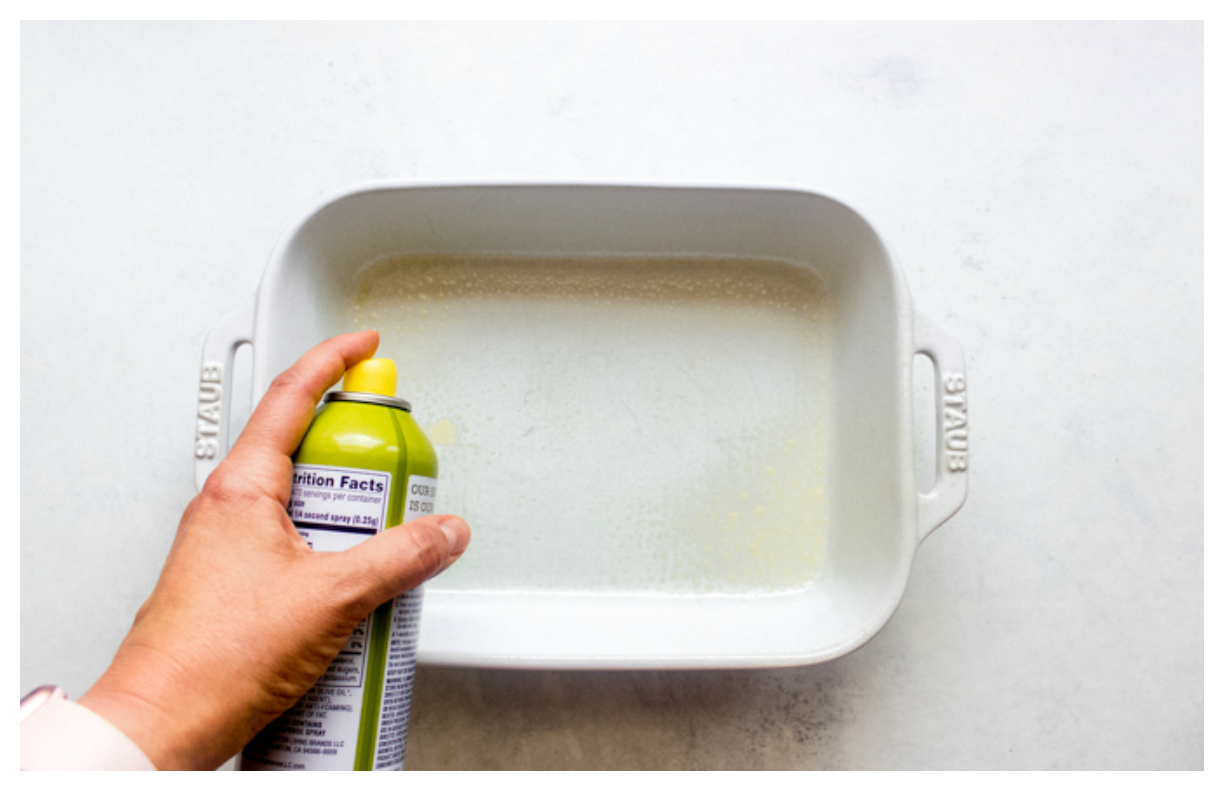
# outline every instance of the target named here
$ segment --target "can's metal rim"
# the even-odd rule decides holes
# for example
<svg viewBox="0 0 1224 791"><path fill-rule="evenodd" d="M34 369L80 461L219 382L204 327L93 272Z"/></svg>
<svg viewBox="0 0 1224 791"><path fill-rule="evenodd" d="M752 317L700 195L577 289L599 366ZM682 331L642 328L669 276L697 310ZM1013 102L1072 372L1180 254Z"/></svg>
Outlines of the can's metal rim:
<svg viewBox="0 0 1224 791"><path fill-rule="evenodd" d="M342 401L375 404L400 409L410 413L412 408L409 402L402 399L374 394L366 393L339 391L327 393L324 397L323 402Z"/></svg>

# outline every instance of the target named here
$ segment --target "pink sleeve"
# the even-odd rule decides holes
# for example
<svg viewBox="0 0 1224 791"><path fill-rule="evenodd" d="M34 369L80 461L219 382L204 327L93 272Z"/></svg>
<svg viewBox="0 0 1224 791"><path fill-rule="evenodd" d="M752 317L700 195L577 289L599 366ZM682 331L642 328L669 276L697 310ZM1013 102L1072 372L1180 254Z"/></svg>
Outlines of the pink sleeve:
<svg viewBox="0 0 1224 791"><path fill-rule="evenodd" d="M60 689L20 722L20 765L22 770L155 770L154 766L144 754L125 734L93 711L67 700Z"/></svg>

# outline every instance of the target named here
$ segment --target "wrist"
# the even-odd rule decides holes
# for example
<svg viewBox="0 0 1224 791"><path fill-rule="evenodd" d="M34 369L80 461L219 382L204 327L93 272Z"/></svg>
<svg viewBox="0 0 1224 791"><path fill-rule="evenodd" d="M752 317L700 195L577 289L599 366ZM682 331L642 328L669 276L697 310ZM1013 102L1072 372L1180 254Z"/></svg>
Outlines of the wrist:
<svg viewBox="0 0 1224 791"><path fill-rule="evenodd" d="M154 666L134 667L131 662L120 663L118 659L77 702L108 721L130 739L159 770L216 769L229 754L214 758L216 728L210 725L218 719L201 698L184 693L191 688L173 680L172 673Z"/></svg>
<svg viewBox="0 0 1224 791"><path fill-rule="evenodd" d="M140 695L128 692L107 682L104 676L77 701L79 705L93 712L112 724L132 741L150 760L158 770L185 769L178 757L183 746L178 744L174 736L175 725L167 721L159 709Z"/></svg>
<svg viewBox="0 0 1224 791"><path fill-rule="evenodd" d="M62 689L46 685L27 695L21 702L20 737L20 764L22 770L152 770L156 767L132 739L108 720L90 709L68 700Z"/></svg>

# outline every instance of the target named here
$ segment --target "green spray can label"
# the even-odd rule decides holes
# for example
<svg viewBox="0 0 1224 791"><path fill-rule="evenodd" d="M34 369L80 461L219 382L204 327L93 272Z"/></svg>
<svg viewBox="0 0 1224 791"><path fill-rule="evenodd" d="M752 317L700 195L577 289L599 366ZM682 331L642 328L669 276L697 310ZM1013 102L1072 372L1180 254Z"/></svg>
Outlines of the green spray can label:
<svg viewBox="0 0 1224 791"><path fill-rule="evenodd" d="M396 375L393 361L375 358L349 369L341 392L329 393L295 455L289 513L300 535L314 551L343 551L382 530L433 512L437 483L437 454L411 415L409 403L395 397ZM242 770L401 770L403 765L422 599L420 588L408 591L381 606L354 630L348 642L314 687L287 712L269 725L243 750Z"/></svg>

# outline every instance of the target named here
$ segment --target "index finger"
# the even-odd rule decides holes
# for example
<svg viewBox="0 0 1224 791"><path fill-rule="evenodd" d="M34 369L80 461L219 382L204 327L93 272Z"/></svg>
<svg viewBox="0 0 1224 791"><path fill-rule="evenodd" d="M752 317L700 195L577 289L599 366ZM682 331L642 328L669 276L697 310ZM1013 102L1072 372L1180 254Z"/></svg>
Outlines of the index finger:
<svg viewBox="0 0 1224 791"><path fill-rule="evenodd" d="M278 491L286 482L281 480L284 464L296 449L314 416L315 409L322 395L341 378L349 367L372 356L377 348L379 340L378 332L371 330L337 336L313 347L292 366L275 378L259 403L226 461L246 467L244 472L267 490Z"/></svg>

